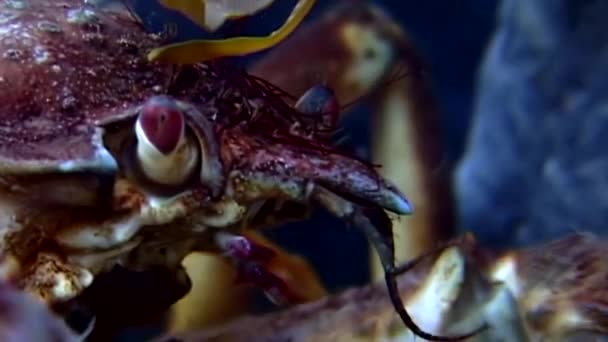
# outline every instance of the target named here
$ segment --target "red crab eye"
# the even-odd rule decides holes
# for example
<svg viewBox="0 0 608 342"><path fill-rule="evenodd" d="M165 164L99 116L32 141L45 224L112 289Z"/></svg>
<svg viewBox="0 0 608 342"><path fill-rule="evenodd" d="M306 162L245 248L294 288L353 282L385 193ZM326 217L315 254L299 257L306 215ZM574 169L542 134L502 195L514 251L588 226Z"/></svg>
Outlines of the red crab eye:
<svg viewBox="0 0 608 342"><path fill-rule="evenodd" d="M175 150L183 134L184 124L184 120L183 113L175 105L172 101L164 98L153 98L146 103L141 110L139 120L141 127L149 142L155 146L157 150L164 154L169 154Z"/></svg>

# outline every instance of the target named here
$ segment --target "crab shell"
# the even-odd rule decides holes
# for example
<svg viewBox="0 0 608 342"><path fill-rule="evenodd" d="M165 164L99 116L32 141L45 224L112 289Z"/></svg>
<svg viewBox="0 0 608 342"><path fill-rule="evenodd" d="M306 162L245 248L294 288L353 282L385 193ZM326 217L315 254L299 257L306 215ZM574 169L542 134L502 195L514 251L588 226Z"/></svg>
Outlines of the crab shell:
<svg viewBox="0 0 608 342"><path fill-rule="evenodd" d="M160 37L147 31L126 12L99 10L76 0L31 0L26 2L8 1L0 3L0 187L0 279L12 281L47 302L66 300L75 296L92 282L95 275L118 264L140 269L159 264L177 268L186 253L192 250L215 251L213 233L219 229L240 229L248 217L254 216L261 203L273 199L308 202L315 187L322 187L369 205L383 207L401 214L410 212L407 200L365 163L334 152L328 146L305 139L294 145L275 138L269 132L290 131L279 112L293 108L274 101L265 101L262 93L245 96L238 86L247 83L246 76L227 76L210 65L183 66L177 74L173 65L147 62L146 53L163 42ZM179 114L184 123L178 130L180 139L166 144L169 154L147 140L140 113L157 109ZM267 117L257 121L275 126L251 128L246 121L232 124L252 107ZM162 159L183 147L194 153L190 159ZM171 168L182 175L172 178L162 172Z"/></svg>

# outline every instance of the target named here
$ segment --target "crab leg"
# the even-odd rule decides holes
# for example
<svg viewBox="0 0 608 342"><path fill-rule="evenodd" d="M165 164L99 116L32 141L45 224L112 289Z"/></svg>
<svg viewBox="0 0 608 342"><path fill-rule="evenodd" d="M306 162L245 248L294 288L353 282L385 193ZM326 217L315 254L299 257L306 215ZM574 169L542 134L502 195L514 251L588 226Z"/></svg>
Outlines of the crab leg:
<svg viewBox="0 0 608 342"><path fill-rule="evenodd" d="M467 334L451 336L441 336L430 334L423 330L412 320L400 298L396 278L400 274L411 269L425 257L425 254L400 267L395 267L393 236L391 222L382 208L366 209L357 206L341 198L336 194L321 187L316 187L312 193L312 197L332 214L352 224L363 231L375 248L385 270L385 281L388 288L390 298L397 312L406 326L416 335L429 341L460 341L471 337L486 329L485 325Z"/></svg>
<svg viewBox="0 0 608 342"><path fill-rule="evenodd" d="M401 215L410 214L414 209L405 196L389 183L379 178L371 166L350 157L333 152L321 151L312 147L299 146L283 143L278 143L240 136L228 136L222 145L229 147L224 156L224 160L234 165L230 179L235 195L243 200L260 198L262 192L272 195L279 194L290 200L308 201L311 182L332 190L363 204L379 206Z"/></svg>

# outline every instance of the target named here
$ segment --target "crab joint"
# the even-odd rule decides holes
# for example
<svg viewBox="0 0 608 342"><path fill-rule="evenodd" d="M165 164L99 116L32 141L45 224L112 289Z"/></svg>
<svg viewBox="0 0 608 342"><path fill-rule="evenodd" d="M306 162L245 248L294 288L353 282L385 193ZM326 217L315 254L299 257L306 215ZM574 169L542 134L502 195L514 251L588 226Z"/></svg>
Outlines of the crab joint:
<svg viewBox="0 0 608 342"><path fill-rule="evenodd" d="M152 181L165 185L180 185L192 176L199 161L199 152L192 140L189 139L186 133L186 127L184 115L176 103L166 96L156 96L149 99L142 107L135 128L137 139L137 159L143 173Z"/></svg>

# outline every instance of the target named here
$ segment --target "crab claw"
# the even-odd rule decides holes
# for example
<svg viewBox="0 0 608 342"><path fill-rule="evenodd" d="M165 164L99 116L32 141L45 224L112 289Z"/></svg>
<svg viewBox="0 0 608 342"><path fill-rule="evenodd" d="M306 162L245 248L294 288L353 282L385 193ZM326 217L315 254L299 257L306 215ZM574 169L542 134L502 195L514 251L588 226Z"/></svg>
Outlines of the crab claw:
<svg viewBox="0 0 608 342"><path fill-rule="evenodd" d="M258 137L234 136L226 137L223 146L224 161L233 165L229 179L231 190L237 198L253 200L258 200L264 196L273 197L277 196L292 200L307 201L310 194L310 190L316 186L322 186L350 200L363 205L378 206L401 215L407 215L413 213L413 207L405 196L395 187L382 178L370 165L351 157L310 146L265 141Z"/></svg>
<svg viewBox="0 0 608 342"><path fill-rule="evenodd" d="M186 127L184 114L177 104L169 98L164 96L156 96L149 99L142 107L136 122L135 130L137 138L137 144L136 157L142 172L152 181L165 185L178 185L190 178L195 171L199 158L199 152L186 133Z"/></svg>
<svg viewBox="0 0 608 342"><path fill-rule="evenodd" d="M390 219L384 211L379 208L362 208L322 187L316 187L310 196L334 215L362 230L376 250L385 272L385 281L390 299L397 313L405 325L417 336L429 341L462 341L478 334L489 327L485 323L473 331L459 335L451 336L445 336L435 335L427 332L417 325L409 314L400 297L396 279L397 275L408 271L429 255L423 255L400 267L395 266L393 230Z"/></svg>

